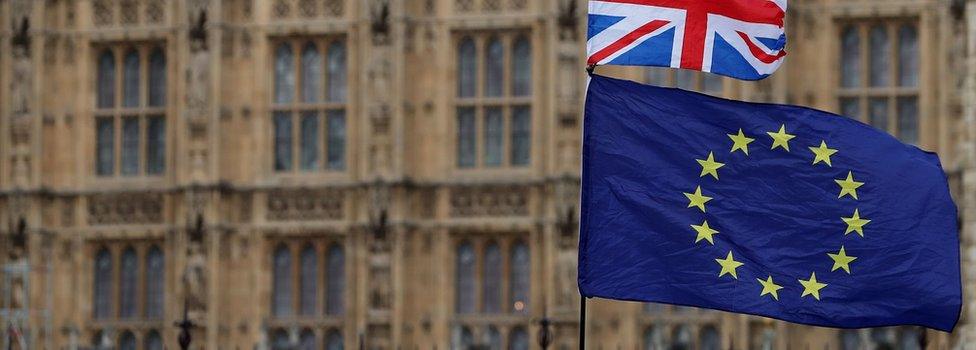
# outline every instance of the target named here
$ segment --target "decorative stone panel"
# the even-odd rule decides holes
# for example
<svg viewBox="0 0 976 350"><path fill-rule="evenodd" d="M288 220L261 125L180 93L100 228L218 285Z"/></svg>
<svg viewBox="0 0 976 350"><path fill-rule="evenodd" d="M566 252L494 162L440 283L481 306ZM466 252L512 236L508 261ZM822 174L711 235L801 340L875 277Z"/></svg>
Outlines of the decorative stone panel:
<svg viewBox="0 0 976 350"><path fill-rule="evenodd" d="M122 193L110 194L102 193L91 195L88 199L87 205L88 217L88 223L92 225L135 224L157 224L163 222L164 196L160 193Z"/></svg>
<svg viewBox="0 0 976 350"><path fill-rule="evenodd" d="M271 221L304 220L338 220L343 218L343 192L335 189L280 189L267 193L267 219Z"/></svg>
<svg viewBox="0 0 976 350"><path fill-rule="evenodd" d="M464 187L451 189L450 198L450 213L452 217L483 217L512 216L528 216L528 187L498 185L496 186Z"/></svg>

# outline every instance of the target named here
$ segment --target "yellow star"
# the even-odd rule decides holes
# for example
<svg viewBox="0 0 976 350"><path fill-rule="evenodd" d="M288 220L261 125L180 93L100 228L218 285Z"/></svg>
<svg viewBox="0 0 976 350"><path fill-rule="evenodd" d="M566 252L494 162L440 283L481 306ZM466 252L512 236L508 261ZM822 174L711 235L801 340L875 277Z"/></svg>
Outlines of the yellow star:
<svg viewBox="0 0 976 350"><path fill-rule="evenodd" d="M774 299L778 301L778 290L782 289L783 287L774 283L770 275L766 280L764 280L757 278L757 280L763 287L760 296L761 297L767 294L771 294Z"/></svg>
<svg viewBox="0 0 976 350"><path fill-rule="evenodd" d="M740 128L737 135L727 134L727 135L733 142L732 148L730 153L734 153L736 150L740 150L748 156L748 144L755 140L752 138L746 137L743 133L742 129Z"/></svg>
<svg viewBox="0 0 976 350"><path fill-rule="evenodd" d="M778 132L766 132L773 140L773 144L771 148L772 149L779 147L783 148L787 151L789 151L789 146L788 142L796 136L791 134L786 133L785 128L785 124L782 124Z"/></svg>
<svg viewBox="0 0 976 350"><path fill-rule="evenodd" d="M737 279L736 269L744 264L734 260L731 250L725 259L714 259L722 268L718 277L722 277L726 274L730 274L733 278Z"/></svg>
<svg viewBox="0 0 976 350"><path fill-rule="evenodd" d="M683 193L689 200L688 208L694 207L698 207L702 212L705 212L705 208L704 204L713 198L702 195L700 186L698 186L694 193Z"/></svg>
<svg viewBox="0 0 976 350"><path fill-rule="evenodd" d="M694 243L697 243L703 239L707 240L710 244L714 245L713 239L712 235L720 232L709 227L707 220L703 221L702 225L690 225L697 233L697 237Z"/></svg>
<svg viewBox="0 0 976 350"><path fill-rule="evenodd" d="M858 198L856 189L865 184L864 183L855 181L850 170L849 172L846 179L842 180L838 179L834 181L841 186L841 190L838 198L842 198L845 194L849 195L856 200Z"/></svg>
<svg viewBox="0 0 976 350"><path fill-rule="evenodd" d="M829 257L834 260L834 263L831 271L834 271L840 268L847 272L849 274L851 274L849 264L853 261L857 259L856 257L847 255L844 246L842 246L837 254L828 253Z"/></svg>
<svg viewBox="0 0 976 350"><path fill-rule="evenodd" d="M813 162L814 165L822 161L828 165L832 167L830 156L838 152L836 149L831 149L827 147L826 143L823 139L819 147L809 147L810 150L815 154L815 158Z"/></svg>
<svg viewBox="0 0 976 350"><path fill-rule="evenodd" d="M828 285L824 283L819 283L816 279L815 272L812 272L810 279L806 280L798 279L798 280L804 288L801 297L809 295L813 295L814 299L820 300L819 291Z"/></svg>
<svg viewBox="0 0 976 350"><path fill-rule="evenodd" d="M713 176L717 181L718 177L717 170L725 165L724 163L720 163L715 161L712 152L710 152L706 160L695 159L701 165L702 169L700 176L701 178L709 174Z"/></svg>
<svg viewBox="0 0 976 350"><path fill-rule="evenodd" d="M872 220L863 219L859 216L859 212L856 208L852 217L842 217L842 219L848 226L845 232L845 236L851 232L856 232L862 237L864 236L863 231L863 226L869 223Z"/></svg>

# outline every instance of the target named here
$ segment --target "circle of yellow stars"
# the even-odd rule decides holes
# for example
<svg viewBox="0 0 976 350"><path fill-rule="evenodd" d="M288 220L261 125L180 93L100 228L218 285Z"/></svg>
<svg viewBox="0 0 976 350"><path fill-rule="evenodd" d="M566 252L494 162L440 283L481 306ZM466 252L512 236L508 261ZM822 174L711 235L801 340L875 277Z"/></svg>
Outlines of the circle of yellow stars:
<svg viewBox="0 0 976 350"><path fill-rule="evenodd" d="M800 298L809 297L819 301L823 290L829 285L818 280L815 271L811 271L809 277L805 279L801 276L796 276L797 283L803 288ZM833 180L840 187L837 199L859 201L857 190L865 184L856 180L852 171L848 171L846 178ZM821 140L819 144L807 147L812 153L812 166L820 166L833 167L831 157L838 153L837 149L830 148L825 140ZM791 152L790 143L797 136L789 133L786 125L782 124L778 130L766 132L772 143L771 150L776 151ZM845 246L841 245L838 251L825 253L833 262L830 272L841 270L848 275L852 274L851 265L858 257L848 255ZM718 278L722 278L727 275L738 281L737 269L746 264L736 260L731 249L725 256L714 259L719 266ZM695 159L701 168L699 179L710 177L715 181L719 181L719 170L726 164L716 161L714 152L710 151L704 159ZM721 233L705 219L699 224L690 225L695 234L694 244L696 245L703 241L714 247L714 236ZM871 220L863 218L856 205L850 217L839 218L847 226L844 235L856 233L863 238L865 225L869 224ZM706 204L715 198L706 195L700 184L691 192L682 192L688 200L687 208L695 208L706 214ZM726 134L732 143L729 153L740 152L749 157L749 145L757 139L747 136L741 128L734 134ZM765 279L761 278L756 279L761 286L760 297L768 296L775 301L779 300L779 291L785 287L774 282L772 275L768 274Z"/></svg>

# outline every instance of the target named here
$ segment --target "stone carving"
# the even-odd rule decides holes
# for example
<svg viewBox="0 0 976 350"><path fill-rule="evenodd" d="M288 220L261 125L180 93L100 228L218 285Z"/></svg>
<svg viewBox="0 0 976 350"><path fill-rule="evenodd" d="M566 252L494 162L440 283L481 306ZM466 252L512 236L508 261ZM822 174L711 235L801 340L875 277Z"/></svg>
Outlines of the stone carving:
<svg viewBox="0 0 976 350"><path fill-rule="evenodd" d="M96 225L129 224L152 224L161 223L163 219L163 195L159 193L121 193L115 194L101 193L92 195L88 199L87 207L89 224Z"/></svg>
<svg viewBox="0 0 976 350"><path fill-rule="evenodd" d="M459 12L468 12L472 10L473 10L474 0L455 0L455 10Z"/></svg>
<svg viewBox="0 0 976 350"><path fill-rule="evenodd" d="M98 26L104 26L111 25L114 21L114 12L110 0L94 0L92 3L92 10L94 17L94 23Z"/></svg>
<svg viewBox="0 0 976 350"><path fill-rule="evenodd" d="M389 228L388 219L389 204L391 200L390 186L382 182L378 182L369 188L369 219L368 226L374 243L381 242L385 242Z"/></svg>
<svg viewBox="0 0 976 350"><path fill-rule="evenodd" d="M269 192L267 196L267 219L273 221L300 220L338 220L343 218L343 192L333 189L283 189Z"/></svg>
<svg viewBox="0 0 976 350"><path fill-rule="evenodd" d="M390 42L391 31L390 16L390 5L389 0L375 0L372 7L371 14L371 30L373 37L373 41L374 45L388 45Z"/></svg>
<svg viewBox="0 0 976 350"><path fill-rule="evenodd" d="M511 0L511 5L513 10L522 10L526 9L527 5L527 0Z"/></svg>
<svg viewBox="0 0 976 350"><path fill-rule="evenodd" d="M325 7L328 15L335 17L343 16L344 6L344 0L325 0Z"/></svg>
<svg viewBox="0 0 976 350"><path fill-rule="evenodd" d="M152 24L162 24L165 14L163 4L164 0L149 0L145 6L145 18L147 23Z"/></svg>
<svg viewBox="0 0 976 350"><path fill-rule="evenodd" d="M483 0L483 3L482 10L492 12L500 10L501 6L500 0Z"/></svg>
<svg viewBox="0 0 976 350"><path fill-rule="evenodd" d="M461 187L452 189L450 199L450 216L455 217L484 217L507 216L523 216L528 215L528 188L522 187L499 185L490 185L477 187Z"/></svg>
<svg viewBox="0 0 976 350"><path fill-rule="evenodd" d="M13 35L11 39L11 47L13 59L12 68L13 73L10 86L11 96L11 109L15 117L28 114L29 112L31 91L33 86L32 82L33 78L30 57L31 38L29 34L30 24L29 20L25 14L13 28Z"/></svg>
<svg viewBox="0 0 976 350"><path fill-rule="evenodd" d="M318 7L317 0L299 0L298 7L299 12L300 16L307 18L316 17L318 14Z"/></svg>
<svg viewBox="0 0 976 350"><path fill-rule="evenodd" d="M138 5L135 0L122 0L119 2L120 16L120 22L125 25L129 25L133 24L138 23Z"/></svg>
<svg viewBox="0 0 976 350"><path fill-rule="evenodd" d="M272 9L274 18L285 18L290 16L291 6L288 0L276 0L273 5Z"/></svg>
<svg viewBox="0 0 976 350"><path fill-rule="evenodd" d="M198 214L195 223L187 229L187 238L186 265L183 272L182 279L184 286L184 290L187 310L191 312L202 312L207 310L207 295L206 258L204 248L204 223L202 215Z"/></svg>

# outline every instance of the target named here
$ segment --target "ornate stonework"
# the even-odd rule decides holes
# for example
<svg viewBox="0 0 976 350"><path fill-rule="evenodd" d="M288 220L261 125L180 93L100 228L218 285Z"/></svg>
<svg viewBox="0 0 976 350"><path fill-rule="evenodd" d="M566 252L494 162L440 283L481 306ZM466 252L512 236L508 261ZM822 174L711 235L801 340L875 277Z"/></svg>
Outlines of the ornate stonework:
<svg viewBox="0 0 976 350"><path fill-rule="evenodd" d="M95 194L87 197L87 210L88 216L87 221L88 225L155 224L163 223L163 215L164 199L163 194L148 192L144 193L136 192L134 193L113 193Z"/></svg>
<svg viewBox="0 0 976 350"><path fill-rule="evenodd" d="M450 212L452 217L490 217L523 216L528 215L528 187L494 185L484 186L458 187L452 188L450 199Z"/></svg>
<svg viewBox="0 0 976 350"><path fill-rule="evenodd" d="M267 219L271 221L280 221L331 220L338 220L344 217L343 212L344 194L341 190L327 189L279 189L267 193Z"/></svg>

